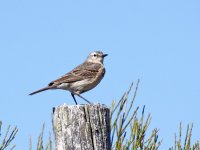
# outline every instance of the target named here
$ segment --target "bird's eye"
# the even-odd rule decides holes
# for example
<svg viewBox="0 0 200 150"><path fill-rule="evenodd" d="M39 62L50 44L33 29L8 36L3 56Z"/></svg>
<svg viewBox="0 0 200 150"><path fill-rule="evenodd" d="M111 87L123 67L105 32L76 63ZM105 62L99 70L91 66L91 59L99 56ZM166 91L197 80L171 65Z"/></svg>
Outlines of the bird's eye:
<svg viewBox="0 0 200 150"><path fill-rule="evenodd" d="M94 57L97 57L97 54L94 54Z"/></svg>

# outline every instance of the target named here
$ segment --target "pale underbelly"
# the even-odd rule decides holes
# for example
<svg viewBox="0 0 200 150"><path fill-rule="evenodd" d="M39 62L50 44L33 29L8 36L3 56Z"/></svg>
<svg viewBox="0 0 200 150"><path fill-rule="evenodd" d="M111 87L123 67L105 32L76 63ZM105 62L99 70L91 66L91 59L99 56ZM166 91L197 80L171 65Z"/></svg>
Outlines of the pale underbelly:
<svg viewBox="0 0 200 150"><path fill-rule="evenodd" d="M91 90L93 88L98 85L98 84L101 80L102 78L97 80L91 79L86 79L79 81L71 83L63 83L57 87L57 88L70 91L70 92L74 92L75 93L80 94L87 91Z"/></svg>

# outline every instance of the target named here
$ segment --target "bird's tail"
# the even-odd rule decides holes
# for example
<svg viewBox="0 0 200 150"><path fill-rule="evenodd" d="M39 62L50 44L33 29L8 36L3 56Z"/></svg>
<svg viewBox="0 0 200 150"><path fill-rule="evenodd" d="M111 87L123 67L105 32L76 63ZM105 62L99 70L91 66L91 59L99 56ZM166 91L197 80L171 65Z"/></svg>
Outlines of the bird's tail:
<svg viewBox="0 0 200 150"><path fill-rule="evenodd" d="M53 87L46 87L41 89L40 89L29 94L29 95L33 95L43 91L45 91L52 88Z"/></svg>

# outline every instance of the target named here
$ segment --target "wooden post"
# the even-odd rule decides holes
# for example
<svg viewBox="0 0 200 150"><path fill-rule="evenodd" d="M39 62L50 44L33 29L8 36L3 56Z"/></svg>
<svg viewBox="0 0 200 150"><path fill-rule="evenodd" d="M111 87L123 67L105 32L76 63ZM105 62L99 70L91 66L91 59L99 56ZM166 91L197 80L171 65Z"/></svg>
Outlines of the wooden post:
<svg viewBox="0 0 200 150"><path fill-rule="evenodd" d="M99 104L89 105L73 105L69 106L65 104L64 104L53 109L53 126L55 138L55 150L111 150L110 133L110 110L104 105Z"/></svg>

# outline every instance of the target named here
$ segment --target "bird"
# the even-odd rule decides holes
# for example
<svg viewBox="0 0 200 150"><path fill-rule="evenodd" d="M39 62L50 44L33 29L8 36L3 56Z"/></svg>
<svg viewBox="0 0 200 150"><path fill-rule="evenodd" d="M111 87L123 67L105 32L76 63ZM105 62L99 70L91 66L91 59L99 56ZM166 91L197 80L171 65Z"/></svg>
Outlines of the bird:
<svg viewBox="0 0 200 150"><path fill-rule="evenodd" d="M59 89L66 90L70 92L76 105L78 104L76 100L75 95L79 96L81 98L90 104L92 104L91 102L80 95L81 94L90 90L97 86L103 78L105 74L106 71L104 65L104 58L109 54L105 54L101 51L93 51L95 52L91 52L83 63L76 67L72 70L59 78L49 83L48 86L45 87L31 93L28 95L32 95L48 90L55 89Z"/></svg>

